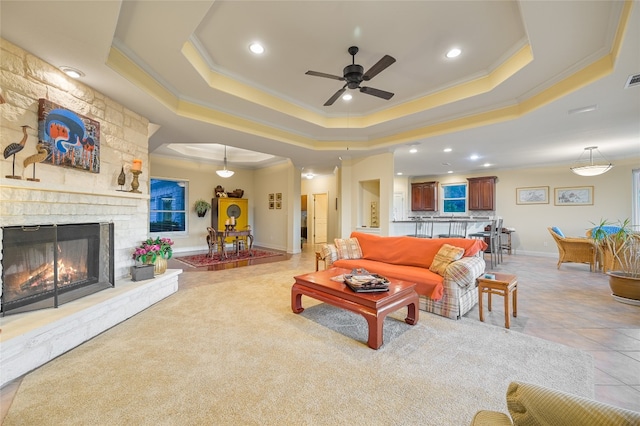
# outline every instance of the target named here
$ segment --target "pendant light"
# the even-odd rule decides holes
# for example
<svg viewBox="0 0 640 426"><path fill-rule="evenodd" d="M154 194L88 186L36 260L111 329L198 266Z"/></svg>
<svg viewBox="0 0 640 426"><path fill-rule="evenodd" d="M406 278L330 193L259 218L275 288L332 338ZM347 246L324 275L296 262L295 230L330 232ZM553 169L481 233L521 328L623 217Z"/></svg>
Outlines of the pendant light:
<svg viewBox="0 0 640 426"><path fill-rule="evenodd" d="M580 166L570 167L571 171L576 174L582 176L595 176L603 174L610 170L614 166L610 163L596 164L595 165L593 157L593 151L595 150L605 162L607 161L602 155L599 151L597 146L593 146L589 147L585 147L584 152L589 151L589 164ZM579 163L582 154L578 160Z"/></svg>
<svg viewBox="0 0 640 426"><path fill-rule="evenodd" d="M234 175L234 171L228 170L227 167L227 153L226 151L227 147L225 144L224 153L224 168L221 170L217 170L216 173L219 176L223 178L228 178Z"/></svg>

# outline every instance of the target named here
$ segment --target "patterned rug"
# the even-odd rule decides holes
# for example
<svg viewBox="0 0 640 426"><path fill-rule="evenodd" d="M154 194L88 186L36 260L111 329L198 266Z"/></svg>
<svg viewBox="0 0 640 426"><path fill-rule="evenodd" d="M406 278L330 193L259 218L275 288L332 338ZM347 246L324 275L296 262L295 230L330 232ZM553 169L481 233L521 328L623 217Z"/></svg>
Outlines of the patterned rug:
<svg viewBox="0 0 640 426"><path fill-rule="evenodd" d="M223 259L219 253L210 258L207 254L202 254L179 257L174 258L181 262L194 267L201 267L234 262L277 256L285 257L284 253L258 249L252 249L250 256L248 251L241 252L237 257L234 253L229 253L229 258Z"/></svg>

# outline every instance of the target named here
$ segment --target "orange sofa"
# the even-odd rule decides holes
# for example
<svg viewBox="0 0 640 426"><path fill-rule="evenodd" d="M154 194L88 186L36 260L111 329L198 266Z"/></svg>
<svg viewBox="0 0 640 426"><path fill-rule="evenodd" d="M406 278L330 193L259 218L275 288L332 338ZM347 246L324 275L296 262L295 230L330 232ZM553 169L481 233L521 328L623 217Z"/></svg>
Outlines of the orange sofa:
<svg viewBox="0 0 640 426"><path fill-rule="evenodd" d="M420 309L454 319L460 318L478 303L477 284L476 279L484 273L486 265L481 253L488 247L483 240L456 238L442 238L432 239L403 236L394 236L382 237L377 235L358 232L353 232L350 237L357 239L361 254L340 257L335 244L327 244L322 247L321 256L327 267L333 266L350 269L361 268L384 276L417 283L416 290L420 297ZM435 256L444 244L464 248L464 254L462 258L449 264L442 276L429 270Z"/></svg>

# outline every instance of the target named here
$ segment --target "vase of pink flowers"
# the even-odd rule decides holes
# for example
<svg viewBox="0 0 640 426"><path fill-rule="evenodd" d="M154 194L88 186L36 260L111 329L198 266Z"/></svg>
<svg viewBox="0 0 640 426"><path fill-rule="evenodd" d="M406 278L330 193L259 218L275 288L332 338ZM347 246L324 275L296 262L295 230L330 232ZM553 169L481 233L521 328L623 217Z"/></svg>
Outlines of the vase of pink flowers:
<svg viewBox="0 0 640 426"><path fill-rule="evenodd" d="M142 244L135 249L133 256L135 260L144 264L153 264L155 274L159 275L165 272L167 268L167 260L172 257L172 246L174 243L171 239L158 237L154 239L150 238L142 242Z"/></svg>

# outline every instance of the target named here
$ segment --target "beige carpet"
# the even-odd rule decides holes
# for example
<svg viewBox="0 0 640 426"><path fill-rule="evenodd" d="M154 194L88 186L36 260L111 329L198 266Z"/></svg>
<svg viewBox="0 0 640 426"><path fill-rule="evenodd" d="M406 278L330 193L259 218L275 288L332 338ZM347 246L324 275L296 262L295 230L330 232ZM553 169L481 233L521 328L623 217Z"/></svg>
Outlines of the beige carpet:
<svg viewBox="0 0 640 426"><path fill-rule="evenodd" d="M366 323L363 317L302 297L306 310L298 316L289 309L292 276L306 271L277 272L260 276L261 265L254 266L252 278L232 282L206 283L183 290L29 374L22 383L3 424L8 425L95 425L99 424L156 425L259 425L343 424L360 425L467 425L479 408L506 411L505 394L509 381L517 380L536 383L585 396L593 397L593 361L590 355L571 348L479 322L473 317L455 321L422 312L417 326L405 325L403 311L385 319L384 344L377 352L366 346Z"/></svg>

